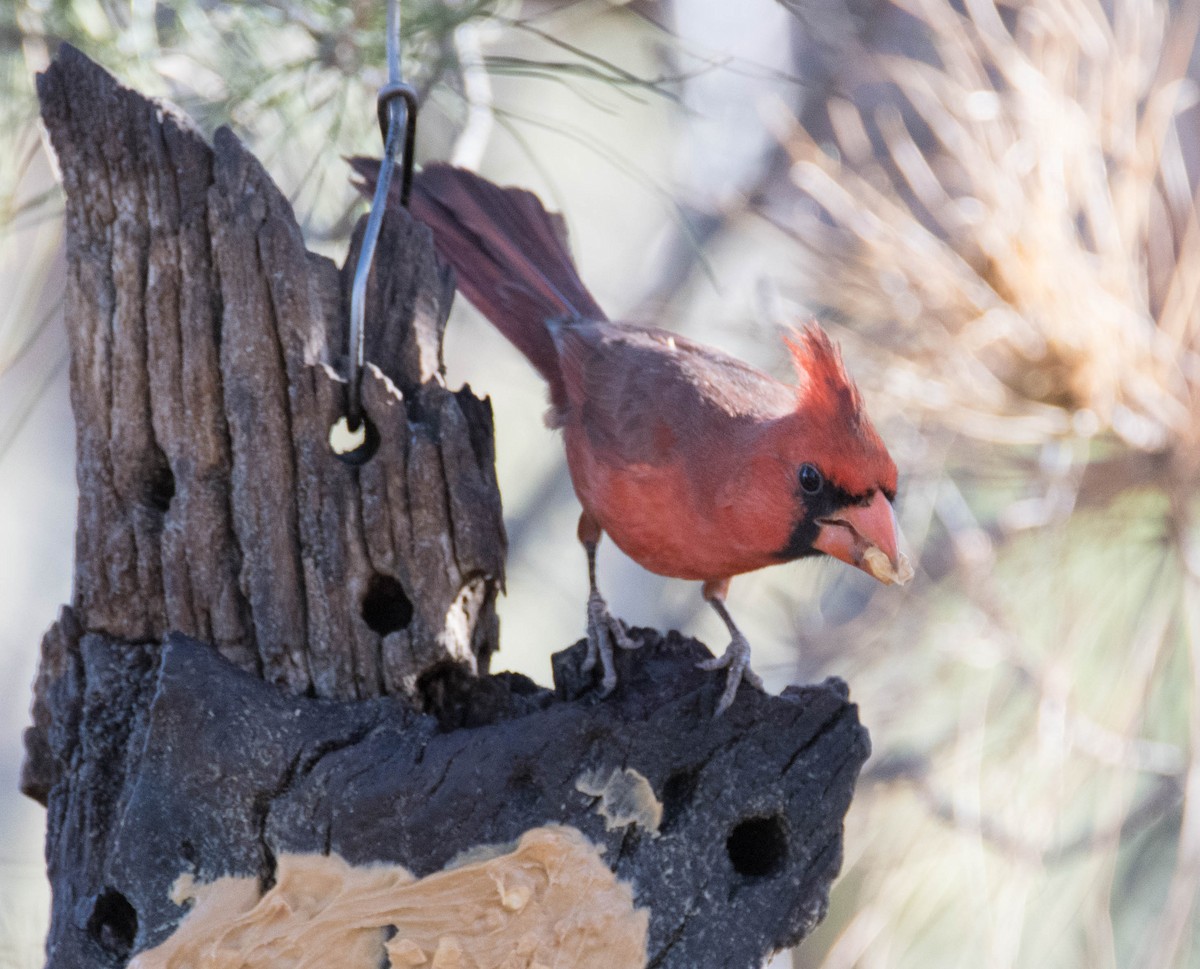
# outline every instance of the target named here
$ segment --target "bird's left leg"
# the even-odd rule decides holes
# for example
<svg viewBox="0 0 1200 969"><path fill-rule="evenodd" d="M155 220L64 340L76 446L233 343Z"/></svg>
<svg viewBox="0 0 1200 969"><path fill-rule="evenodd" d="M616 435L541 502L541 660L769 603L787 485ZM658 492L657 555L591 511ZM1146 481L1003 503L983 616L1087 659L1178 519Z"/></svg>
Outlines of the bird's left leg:
<svg viewBox="0 0 1200 969"><path fill-rule="evenodd" d="M763 686L762 680L749 666L751 652L749 643L737 627L727 609L724 602L730 583L729 579L704 582L702 595L710 603L727 626L732 638L723 655L697 664L698 668L711 671L727 667L726 683L714 716L720 716L732 703L742 680L761 690Z"/></svg>
<svg viewBox="0 0 1200 969"><path fill-rule="evenodd" d="M613 652L614 645L624 649L634 649L641 645L629 639L621 621L612 616L604 599L598 589L596 577L596 557L598 544L603 533L598 523L586 511L581 514L578 529L578 535L587 555L590 591L587 606L587 653L582 669L586 672L594 668L598 659L601 663L603 674L601 695L606 696L615 688L617 681Z"/></svg>

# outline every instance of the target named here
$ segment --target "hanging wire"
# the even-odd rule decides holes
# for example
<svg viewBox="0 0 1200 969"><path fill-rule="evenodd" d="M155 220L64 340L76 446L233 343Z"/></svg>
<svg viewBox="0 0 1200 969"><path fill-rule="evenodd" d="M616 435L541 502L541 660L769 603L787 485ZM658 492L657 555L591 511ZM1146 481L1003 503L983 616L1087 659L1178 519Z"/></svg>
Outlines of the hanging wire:
<svg viewBox="0 0 1200 969"><path fill-rule="evenodd" d="M411 187L417 108L416 92L402 80L400 35L401 31L400 0L387 0L387 46L388 82L380 89L377 100L377 111L384 148L383 157L358 260L351 295L350 341L346 415L347 425L351 432L357 432L362 422L361 384L364 365L364 332L366 291L389 193L392 176L398 154L403 150L402 165L401 204L407 206Z"/></svg>

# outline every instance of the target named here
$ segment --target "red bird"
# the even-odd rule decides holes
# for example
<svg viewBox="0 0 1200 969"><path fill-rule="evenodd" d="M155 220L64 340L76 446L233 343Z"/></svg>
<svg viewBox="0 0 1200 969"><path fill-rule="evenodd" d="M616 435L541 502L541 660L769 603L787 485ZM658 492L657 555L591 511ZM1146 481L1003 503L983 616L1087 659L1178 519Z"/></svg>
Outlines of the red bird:
<svg viewBox="0 0 1200 969"><path fill-rule="evenodd" d="M656 574L703 582L703 596L719 613L733 638L723 655L700 666L728 670L717 714L731 705L742 678L761 688L761 679L749 668L750 647L724 605L732 576L823 552L862 569L886 583L908 581L912 568L899 552L893 508L898 469L873 427L835 346L814 322L787 339L800 383L790 387L730 356L659 329L610 322L580 280L568 250L564 223L528 191L497 186L470 172L444 165L429 165L414 179L410 211L432 229L438 253L455 269L459 289L529 360L549 384L550 424L563 430L569 472L582 509L577 533L587 553L590 593L587 607L588 669L601 662L605 694L617 684L612 647L634 648L596 587L596 546L605 532L632 559ZM379 163L355 158L355 170L373 187Z"/></svg>

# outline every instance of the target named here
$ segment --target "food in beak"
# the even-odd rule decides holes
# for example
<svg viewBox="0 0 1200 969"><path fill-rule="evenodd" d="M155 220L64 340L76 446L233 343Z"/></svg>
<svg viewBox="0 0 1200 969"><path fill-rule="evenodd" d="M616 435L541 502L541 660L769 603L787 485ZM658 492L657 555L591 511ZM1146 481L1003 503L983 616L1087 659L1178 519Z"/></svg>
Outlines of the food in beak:
<svg viewBox="0 0 1200 969"><path fill-rule="evenodd" d="M890 503L883 494L877 492L867 504L850 506L839 510L837 517L818 519L820 529L812 547L864 571L885 584L905 585L913 577L914 569L906 555L899 551L899 532Z"/></svg>
<svg viewBox="0 0 1200 969"><path fill-rule="evenodd" d="M871 546L864 551L862 556L864 570L878 580L886 584L906 585L913 577L914 570L908 556L900 552L895 566L884 551L876 546Z"/></svg>

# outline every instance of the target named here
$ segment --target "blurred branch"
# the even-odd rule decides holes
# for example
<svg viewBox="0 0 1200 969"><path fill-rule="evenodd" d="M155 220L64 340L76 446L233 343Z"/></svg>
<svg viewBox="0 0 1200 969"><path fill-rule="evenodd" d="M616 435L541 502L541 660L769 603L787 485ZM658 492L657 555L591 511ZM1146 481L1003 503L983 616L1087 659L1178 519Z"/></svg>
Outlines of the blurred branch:
<svg viewBox="0 0 1200 969"><path fill-rule="evenodd" d="M863 771L862 784L885 784L906 783L917 793L932 815L954 829L980 838L994 848L1032 864L1043 865L1060 864L1082 854L1115 847L1153 827L1178 808L1184 797L1184 785L1181 774L1159 776L1137 805L1120 820L1108 825L1088 829L1066 839L1048 844L1037 843L984 814L972 812L939 791L929 778L934 765L926 754L888 754Z"/></svg>
<svg viewBox="0 0 1200 969"><path fill-rule="evenodd" d="M1189 727L1191 753L1183 789L1183 807L1175 863L1165 903L1156 928L1146 938L1139 963L1150 969L1173 964L1182 947L1186 944L1185 933L1197 904L1197 897L1200 892L1200 573L1196 566L1200 529L1195 524L1188 505L1194 498L1190 496L1176 510L1178 528L1177 537L1182 548L1183 578L1182 616L1190 666Z"/></svg>
<svg viewBox="0 0 1200 969"><path fill-rule="evenodd" d="M470 23L464 23L457 28L452 36L457 59L460 83L467 108L467 120L455 141L451 157L451 164L476 169L480 166L495 123L493 92L483 52L478 27Z"/></svg>
<svg viewBox="0 0 1200 969"><path fill-rule="evenodd" d="M530 34L579 58L586 63L564 62L540 62L543 67L578 73L583 76L605 81L617 87L628 87L646 90L672 101L679 100L674 93L666 89L666 85L679 82L683 77L661 77L653 79L641 78L608 60L584 50L535 26L527 20L506 20L498 18L514 28Z"/></svg>

